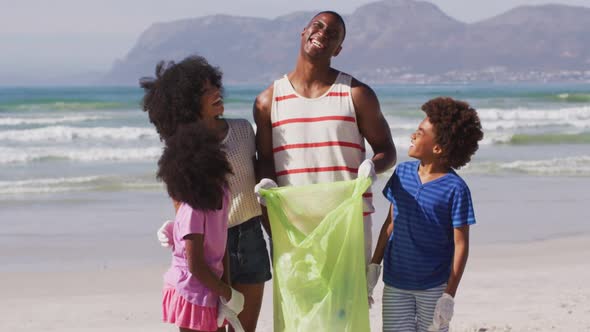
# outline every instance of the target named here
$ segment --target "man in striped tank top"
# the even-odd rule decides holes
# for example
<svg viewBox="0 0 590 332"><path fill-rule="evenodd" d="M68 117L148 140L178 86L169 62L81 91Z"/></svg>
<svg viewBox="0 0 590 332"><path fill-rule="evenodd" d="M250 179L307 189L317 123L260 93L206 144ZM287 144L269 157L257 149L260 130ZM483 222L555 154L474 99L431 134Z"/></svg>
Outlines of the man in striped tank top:
<svg viewBox="0 0 590 332"><path fill-rule="evenodd" d="M259 177L274 179L279 186L302 185L355 179L360 168L375 178L375 173L380 173L392 167L396 161L396 153L388 124L381 111L377 97L370 87L350 76L331 67L331 59L341 52L346 30L342 17L335 12L325 11L315 15L301 33L300 50L294 70L275 82L257 96L254 106L254 118L257 126L256 139ZM370 188L364 195L365 256L368 262L370 258L372 237L371 232L372 195ZM369 143L374 153L371 159L365 160L365 140ZM268 224L264 226L269 230Z"/></svg>

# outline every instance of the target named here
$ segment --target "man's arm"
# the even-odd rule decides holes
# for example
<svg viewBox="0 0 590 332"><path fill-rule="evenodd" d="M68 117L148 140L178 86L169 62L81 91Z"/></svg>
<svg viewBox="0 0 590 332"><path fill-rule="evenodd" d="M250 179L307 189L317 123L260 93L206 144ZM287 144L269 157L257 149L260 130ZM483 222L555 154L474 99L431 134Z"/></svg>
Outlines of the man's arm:
<svg viewBox="0 0 590 332"><path fill-rule="evenodd" d="M447 286L445 292L455 297L456 292L463 273L467 262L469 250L469 225L454 228L454 241L455 247L451 273L447 282Z"/></svg>
<svg viewBox="0 0 590 332"><path fill-rule="evenodd" d="M253 115L256 126L256 133L255 138L256 144L257 160L256 169L258 181L263 178L268 178L276 180L272 147L272 135L271 112L273 92L273 87L272 85L256 97L253 109Z"/></svg>
<svg viewBox="0 0 590 332"><path fill-rule="evenodd" d="M257 182L264 178L268 178L276 181L273 152L272 149L272 135L271 112L273 93L273 84L256 97L253 108L253 115L256 126L256 134L255 136L257 156L256 165L256 172ZM265 207L263 205L262 209L263 211L262 224L269 237L271 237L271 231Z"/></svg>
<svg viewBox="0 0 590 332"><path fill-rule="evenodd" d="M375 93L369 86L353 78L352 85L352 97L355 109L358 127L361 134L367 141L374 152L372 159L374 163L376 173L380 173L394 166L397 159L395 147L391 136L391 132L388 124L380 109L379 102Z"/></svg>

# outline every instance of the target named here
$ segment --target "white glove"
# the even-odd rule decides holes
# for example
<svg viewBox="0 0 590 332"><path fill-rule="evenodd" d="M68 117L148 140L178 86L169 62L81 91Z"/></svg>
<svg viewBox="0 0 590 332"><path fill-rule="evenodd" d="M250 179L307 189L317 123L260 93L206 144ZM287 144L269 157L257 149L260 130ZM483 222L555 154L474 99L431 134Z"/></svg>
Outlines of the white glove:
<svg viewBox="0 0 590 332"><path fill-rule="evenodd" d="M244 302L244 295L232 288L231 289L231 297L230 301L228 301L222 297L219 298L220 301L218 310L217 323L218 327L221 327L226 319L233 328L235 332L244 332L244 329L241 324L238 318L238 314L243 310Z"/></svg>
<svg viewBox="0 0 590 332"><path fill-rule="evenodd" d="M371 179L372 183L376 183L377 177L374 167L374 162L370 159L365 159L360 165L358 169L358 175L356 175L360 178L363 177Z"/></svg>
<svg viewBox="0 0 590 332"><path fill-rule="evenodd" d="M173 221L169 220L166 220L163 224L157 231L157 237L162 247L169 247L173 245L173 240L172 242L173 234Z"/></svg>
<svg viewBox="0 0 590 332"><path fill-rule="evenodd" d="M268 189L278 187L276 183L272 179L264 178L262 179L261 179L259 183L255 185L254 191L258 201L260 205L266 206L266 202L264 198L260 195L260 189Z"/></svg>
<svg viewBox="0 0 590 332"><path fill-rule="evenodd" d="M373 291L378 281L381 271L381 265L373 263L372 263L368 265L367 269L367 273L366 277L367 281L367 290L369 301L369 307L371 307L374 303L373 296L372 298Z"/></svg>
<svg viewBox="0 0 590 332"><path fill-rule="evenodd" d="M433 322L428 330L431 331L439 331L439 329L448 326L452 318L454 311L454 300L452 296L448 293L444 293L437 301L434 313Z"/></svg>

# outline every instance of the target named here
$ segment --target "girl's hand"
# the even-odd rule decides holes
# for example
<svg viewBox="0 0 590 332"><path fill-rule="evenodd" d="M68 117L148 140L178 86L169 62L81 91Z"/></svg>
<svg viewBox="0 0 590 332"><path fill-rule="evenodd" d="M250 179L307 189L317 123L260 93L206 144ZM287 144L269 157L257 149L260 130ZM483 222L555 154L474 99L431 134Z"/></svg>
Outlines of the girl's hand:
<svg viewBox="0 0 590 332"><path fill-rule="evenodd" d="M235 332L245 332L237 316L243 310L244 302L244 296L240 292L235 290L236 289L231 288L231 296L229 302L223 297L219 297L220 301L219 306L217 320L218 327L221 327L224 321L227 320L234 329Z"/></svg>
<svg viewBox="0 0 590 332"><path fill-rule="evenodd" d="M244 304L244 297L242 293L232 288L231 289L231 296L229 300L229 301L222 297L220 297L221 303L237 314L238 314L243 310Z"/></svg>
<svg viewBox="0 0 590 332"><path fill-rule="evenodd" d="M173 231L173 221L170 220L166 220L160 228L158 229L157 234L158 241L159 241L162 247L169 247L173 245L172 237Z"/></svg>

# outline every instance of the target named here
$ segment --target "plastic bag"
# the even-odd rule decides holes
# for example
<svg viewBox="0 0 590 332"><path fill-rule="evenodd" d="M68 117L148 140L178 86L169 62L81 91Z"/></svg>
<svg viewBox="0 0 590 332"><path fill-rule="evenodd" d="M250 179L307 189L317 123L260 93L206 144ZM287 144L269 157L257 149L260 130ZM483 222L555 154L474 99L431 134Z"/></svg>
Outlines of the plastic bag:
<svg viewBox="0 0 590 332"><path fill-rule="evenodd" d="M303 332L342 331L357 332L370 331L364 251L363 208L362 195L371 184L371 180L366 177L354 180L294 187L282 187L259 191L261 195L265 198L273 236L273 252L274 332Z"/></svg>

